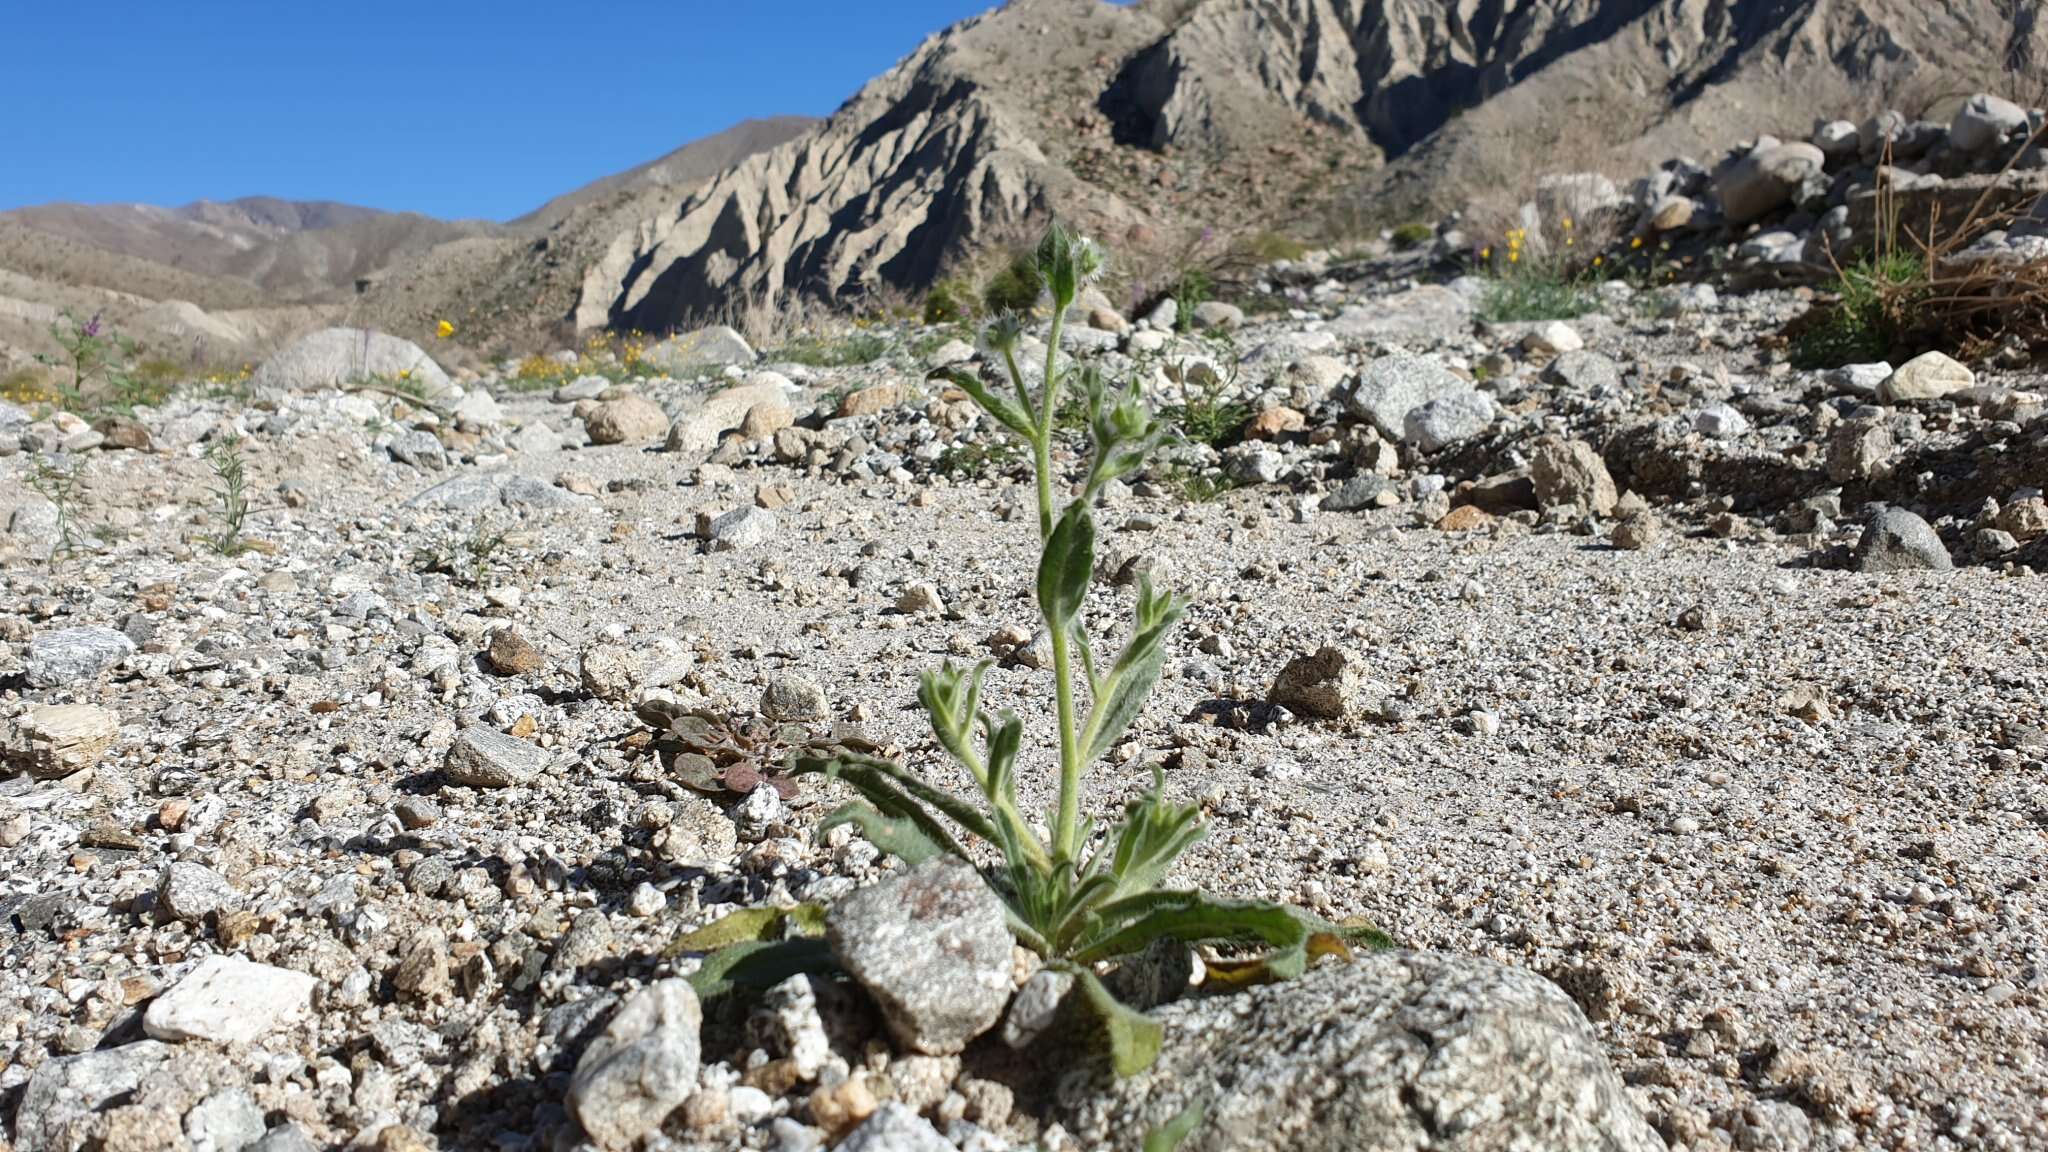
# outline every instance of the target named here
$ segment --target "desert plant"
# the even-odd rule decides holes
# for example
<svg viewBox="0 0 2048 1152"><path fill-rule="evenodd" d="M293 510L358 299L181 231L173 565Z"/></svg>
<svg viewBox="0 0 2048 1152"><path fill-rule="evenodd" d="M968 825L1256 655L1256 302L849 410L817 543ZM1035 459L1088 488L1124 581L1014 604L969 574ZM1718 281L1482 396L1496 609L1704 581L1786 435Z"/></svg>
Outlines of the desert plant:
<svg viewBox="0 0 2048 1152"><path fill-rule="evenodd" d="M80 322L68 311L49 327L51 336L63 353L59 357L38 357L39 362L58 371L57 390L72 407L90 411L100 406L110 388L119 400L131 387L126 368L137 347L132 342L122 337L102 315L96 313L89 321Z"/></svg>
<svg viewBox="0 0 2048 1152"><path fill-rule="evenodd" d="M973 319L978 309L979 303L971 287L954 278L936 282L927 294L922 310L923 322L928 325L959 323Z"/></svg>
<svg viewBox="0 0 2048 1152"><path fill-rule="evenodd" d="M1416 249L1433 240L1436 234L1432 226L1418 222L1409 222L1394 228L1391 233L1391 241L1395 248L1406 251Z"/></svg>
<svg viewBox="0 0 2048 1152"><path fill-rule="evenodd" d="M204 539L221 556L234 556L249 548L243 533L248 510L245 469L239 436L230 435L218 440L208 447L205 457L217 481L215 493L218 502L219 530Z"/></svg>
<svg viewBox="0 0 2048 1152"><path fill-rule="evenodd" d="M989 278L982 291L982 301L986 310L991 313L1024 315L1030 313L1045 290L1045 282L1034 257L1028 253L1019 253Z"/></svg>
<svg viewBox="0 0 2048 1152"><path fill-rule="evenodd" d="M1006 369L1008 389L961 371L947 376L1028 449L1033 459L1041 550L1036 582L1038 606L1051 649L1059 772L1056 807L1039 833L1020 805L1016 776L1025 723L1009 711L992 717L979 708L986 663L967 669L948 664L923 676L919 696L939 745L973 778L983 804L962 800L896 763L859 754L800 760L796 771L842 779L862 796L825 822L855 825L872 843L911 864L946 853L976 863L958 833L993 847L999 860L982 874L1004 901L1017 939L1076 981L1077 999L1102 1024L1117 1072L1130 1075L1155 1059L1163 1035L1157 1023L1114 1002L1093 965L1132 955L1156 941L1255 943L1267 950L1254 960L1211 964L1211 979L1222 985L1285 978L1301 972L1313 952L1347 953L1349 940L1385 939L1362 929L1352 935L1284 905L1226 900L1161 886L1176 860L1207 833L1199 807L1170 802L1156 770L1152 788L1127 806L1122 820L1101 834L1082 811L1088 768L1106 756L1137 718L1165 660L1167 639L1186 602L1140 581L1132 629L1120 654L1106 667L1098 665L1082 611L1094 571L1096 528L1092 508L1105 485L1140 468L1170 434L1148 411L1135 384L1113 390L1096 370L1060 363L1058 337L1065 312L1102 267L1098 249L1054 224L1036 251L1036 268L1051 293L1053 308L1042 381L1034 392L1017 360L1022 325L1012 316L996 320L986 338ZM1052 455L1062 392L1071 387L1085 398L1090 442L1078 495L1062 505ZM1084 713L1076 696L1084 685L1090 702Z"/></svg>
<svg viewBox="0 0 2048 1152"><path fill-rule="evenodd" d="M1220 449L1237 442L1253 413L1249 404L1235 398L1240 369L1235 350L1226 336L1210 340L1225 365L1219 369L1202 362L1186 361L1179 365L1178 374L1182 382L1180 402L1164 409L1161 413L1187 440Z"/></svg>
<svg viewBox="0 0 2048 1152"><path fill-rule="evenodd" d="M886 335L875 331L857 330L840 336L828 336L811 332L796 336L769 353L772 360L822 368L853 367L868 364L880 359L888 353L891 343Z"/></svg>
<svg viewBox="0 0 2048 1152"><path fill-rule="evenodd" d="M432 547L417 554L416 564L420 570L443 574L470 588L481 588L486 584L497 562L498 555L510 541L510 532L487 519L479 519L466 535L451 531Z"/></svg>
<svg viewBox="0 0 2048 1152"><path fill-rule="evenodd" d="M31 488L50 502L55 508L58 541L55 551L60 554L76 551L78 540L75 514L79 472L78 464L68 459L61 465L45 457L37 461L28 481Z"/></svg>

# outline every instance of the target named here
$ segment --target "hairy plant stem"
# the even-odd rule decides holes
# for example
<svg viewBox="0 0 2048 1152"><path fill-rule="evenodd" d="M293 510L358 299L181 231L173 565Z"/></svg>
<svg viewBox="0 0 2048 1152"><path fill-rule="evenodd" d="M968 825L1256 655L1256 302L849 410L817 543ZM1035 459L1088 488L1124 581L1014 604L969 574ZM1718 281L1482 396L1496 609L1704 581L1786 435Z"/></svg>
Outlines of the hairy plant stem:
<svg viewBox="0 0 2048 1152"><path fill-rule="evenodd" d="M1053 856L1056 865L1070 864L1076 859L1081 777L1071 665L1070 640L1065 628L1046 616L1052 651L1061 768L1057 815L1053 828ZM1050 538L1055 521L1054 495L1052 482L1051 449L1059 389L1056 363L1066 303L1054 296L1054 312L1050 326L1036 442L1037 488L1042 541Z"/></svg>

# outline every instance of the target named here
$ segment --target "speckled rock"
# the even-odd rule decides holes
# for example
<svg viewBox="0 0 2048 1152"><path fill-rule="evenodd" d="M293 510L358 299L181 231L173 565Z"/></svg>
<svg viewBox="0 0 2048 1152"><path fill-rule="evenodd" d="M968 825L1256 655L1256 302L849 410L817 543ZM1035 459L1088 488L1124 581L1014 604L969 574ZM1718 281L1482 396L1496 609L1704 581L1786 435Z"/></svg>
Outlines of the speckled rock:
<svg viewBox="0 0 2048 1152"><path fill-rule="evenodd" d="M972 867L952 857L940 857L850 896L834 906L828 920L828 938L839 961L873 996L897 1041L916 1051L936 1055L955 1054L996 1023L1013 990L1011 950L1013 942L1003 905Z"/></svg>
<svg viewBox="0 0 2048 1152"><path fill-rule="evenodd" d="M1180 1152L1386 1152L1441 1148L1473 1152L1661 1152L1665 1145L1643 1120L1578 1007L1555 985L1532 973L1470 957L1408 952L1364 954L1351 964L1324 964L1295 982L1257 988L1241 995L1184 1002L1155 1012L1167 1030L1162 1056L1152 1068L1121 1081L1096 1068L1072 1072L1060 1086L1073 1133L1083 1145L1137 1150L1147 1133L1200 1102L1207 1112Z"/></svg>

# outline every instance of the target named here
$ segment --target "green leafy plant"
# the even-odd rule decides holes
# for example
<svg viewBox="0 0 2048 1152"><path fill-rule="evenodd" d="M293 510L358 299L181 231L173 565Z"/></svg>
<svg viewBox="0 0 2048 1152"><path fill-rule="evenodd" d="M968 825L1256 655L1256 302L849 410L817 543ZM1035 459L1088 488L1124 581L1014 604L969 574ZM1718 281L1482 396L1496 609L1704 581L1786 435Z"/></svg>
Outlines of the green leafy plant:
<svg viewBox="0 0 2048 1152"><path fill-rule="evenodd" d="M927 294L922 311L923 322L928 325L952 324L972 320L978 310L980 302L970 286L958 280L948 279L935 283Z"/></svg>
<svg viewBox="0 0 2048 1152"><path fill-rule="evenodd" d="M1494 323L1575 319L1598 309L1598 297L1582 279L1552 270L1532 268L1498 277L1486 284L1477 312L1483 321Z"/></svg>
<svg viewBox="0 0 2048 1152"><path fill-rule="evenodd" d="M1240 962L1212 962L1211 980L1225 986L1292 977L1317 953L1347 953L1349 943L1385 939L1364 929L1350 934L1292 908L1161 887L1174 863L1208 831L1199 808L1167 799L1162 776L1106 830L1082 813L1088 770L1114 748L1140 714L1165 660L1167 638L1187 604L1141 579L1129 634L1119 655L1099 664L1083 612L1094 571L1097 531L1092 508L1105 485L1140 468L1171 433L1148 412L1135 382L1117 390L1097 372L1060 361L1060 326L1077 293L1101 271L1101 256L1093 244L1054 225L1038 248L1035 262L1054 304L1041 385L1034 391L1016 360L1022 328L1014 316L997 319L986 336L1007 373L1007 388L961 371L945 375L1027 448L1033 459L1041 552L1036 581L1037 603L1051 646L1059 772L1056 805L1039 832L1018 799L1017 770L1026 726L1010 711L991 716L980 707L986 663L967 669L946 664L925 674L918 694L938 743L974 779L981 803L965 801L892 761L858 754L799 760L796 771L842 779L862 796L827 819L825 827L851 823L877 846L911 864L946 853L978 864L963 839L993 847L998 861L981 873L1005 902L1016 938L1075 980L1076 1002L1099 1023L1117 1073L1128 1075L1152 1063L1163 1037L1157 1022L1117 1004L1097 975L1095 964L1130 956L1161 939L1255 947L1260 954ZM1062 394L1070 387L1085 400L1089 443L1077 496L1063 503L1056 495L1069 489L1054 469L1053 451Z"/></svg>
<svg viewBox="0 0 2048 1152"><path fill-rule="evenodd" d="M1209 365L1191 361L1179 365L1182 394L1180 402L1163 410L1162 414L1189 440L1220 449L1238 441L1253 412L1248 404L1233 397L1240 370L1235 352L1226 339L1213 340L1227 365L1220 370L1212 370Z"/></svg>
<svg viewBox="0 0 2048 1152"><path fill-rule="evenodd" d="M230 435L216 441L207 448L206 459L218 483L215 492L219 508L220 529L205 538L206 542L220 555L233 556L245 551L249 546L243 535L248 509L245 468L239 436Z"/></svg>
<svg viewBox="0 0 2048 1152"><path fill-rule="evenodd" d="M982 290L982 302L988 313L1028 315L1045 291L1045 282L1034 255L1030 253L1019 253L988 279Z"/></svg>
<svg viewBox="0 0 2048 1152"><path fill-rule="evenodd" d="M66 554L76 550L78 543L77 527L75 515L79 470L77 463L68 459L60 465L46 458L37 461L28 481L31 488L51 502L55 509L58 541L55 553Z"/></svg>
<svg viewBox="0 0 2048 1152"><path fill-rule="evenodd" d="M417 562L420 569L447 575L467 587L480 588L486 584L496 562L497 555L508 543L510 532L485 520L478 520L466 536L452 533L444 537L437 545L421 554Z"/></svg>
<svg viewBox="0 0 2048 1152"><path fill-rule="evenodd" d="M891 343L886 336L877 332L857 331L842 337L831 337L809 334L793 338L774 351L772 359L814 367L852 367L872 363L887 354Z"/></svg>
<svg viewBox="0 0 2048 1152"><path fill-rule="evenodd" d="M1184 334L1193 330L1196 308L1214 298L1215 290L1214 280L1206 270L1198 267L1187 267L1182 270L1177 278L1171 295L1176 304L1176 329Z"/></svg>
<svg viewBox="0 0 2048 1152"><path fill-rule="evenodd" d="M1432 226L1418 222L1409 222L1394 228L1391 233L1391 240L1395 248L1403 251L1416 249L1435 239L1436 233Z"/></svg>
<svg viewBox="0 0 2048 1152"><path fill-rule="evenodd" d="M1793 366L1803 369L1822 369L1885 359L1905 333L1895 291L1924 280L1927 270L1919 252L1895 249L1866 257L1838 271L1837 296L1832 303L1815 310L1791 340L1790 354Z"/></svg>
<svg viewBox="0 0 2048 1152"><path fill-rule="evenodd" d="M39 356L38 361L60 373L54 386L68 406L88 412L104 407L111 393L115 407L131 407L147 398L129 398L135 386L126 369L137 345L122 336L99 313L82 323L67 311L49 327L51 336L63 353L59 357Z"/></svg>

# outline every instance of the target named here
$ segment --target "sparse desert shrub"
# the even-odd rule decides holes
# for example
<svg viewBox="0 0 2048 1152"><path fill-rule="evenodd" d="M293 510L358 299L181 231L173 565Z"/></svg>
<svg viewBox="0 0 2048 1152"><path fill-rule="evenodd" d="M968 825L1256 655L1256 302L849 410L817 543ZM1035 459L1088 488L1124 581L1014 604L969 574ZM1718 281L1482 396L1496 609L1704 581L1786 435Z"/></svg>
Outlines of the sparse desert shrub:
<svg viewBox="0 0 2048 1152"><path fill-rule="evenodd" d="M928 325L962 323L973 319L978 309L976 295L970 286L956 279L947 279L936 282L927 294L922 311L923 322Z"/></svg>
<svg viewBox="0 0 2048 1152"><path fill-rule="evenodd" d="M1259 264L1271 264L1283 261L1298 261L1307 254L1308 249L1306 244L1284 233L1273 230L1264 230L1249 237L1239 245L1245 258Z"/></svg>
<svg viewBox="0 0 2048 1152"><path fill-rule="evenodd" d="M1404 251L1421 247L1435 239L1436 233L1432 226L1419 222L1409 222L1394 228L1391 233L1391 242L1396 248Z"/></svg>
<svg viewBox="0 0 2048 1152"><path fill-rule="evenodd" d="M1037 265L1029 253L1019 253L990 277L983 287L981 295L984 307L989 313L1027 315L1034 309L1045 290L1045 284Z"/></svg>
<svg viewBox="0 0 2048 1152"><path fill-rule="evenodd" d="M1159 939L1255 944L1267 950L1255 960L1214 965L1210 978L1223 985L1286 978L1303 970L1312 954L1348 952L1350 943L1385 942L1370 929L1343 930L1283 905L1225 900L1161 887L1176 860L1207 832L1200 808L1169 801L1161 778L1100 836L1082 810L1089 767L1105 759L1140 713L1166 657L1166 642L1186 603L1141 581L1129 636L1115 660L1099 666L1083 609L1093 581L1096 534L1093 507L1104 486L1140 468L1169 435L1147 410L1136 383L1114 388L1096 371L1061 362L1059 334L1065 312L1102 267L1097 248L1054 225L1037 251L1036 266L1053 304L1043 381L1035 391L1016 362L1023 327L1013 315L997 319L986 337L1007 370L1007 382L992 386L964 370L948 376L1027 449L1033 461L1041 552L1036 581L1038 607L1051 647L1059 770L1057 806L1043 835L1020 805L1016 778L1025 722L1008 711L991 716L980 707L986 665L926 672L919 694L937 741L978 786L980 804L957 798L902 765L860 754L798 760L797 772L843 780L864 798L836 812L825 825L852 824L877 846L911 864L946 853L979 864L961 837L992 846L999 858L982 875L1007 904L1015 936L1057 970L1069 973L1109 1042L1114 1068L1126 1076L1152 1063L1163 1037L1159 1023L1115 1003L1094 965L1135 954ZM1074 487L1055 469L1053 451L1062 396L1069 390L1084 399L1089 440ZM788 941L814 960L815 944ZM705 968L729 973L715 957Z"/></svg>
<svg viewBox="0 0 2048 1152"><path fill-rule="evenodd" d="M823 368L850 367L872 363L887 354L890 344L888 337L880 332L858 330L835 336L812 333L796 336L768 354L774 360Z"/></svg>
<svg viewBox="0 0 2048 1152"><path fill-rule="evenodd" d="M2002 190L2012 160L1953 224L1943 219L1938 196L1931 202L1925 220L1906 220L1895 187L1880 181L1874 203L1874 236L1871 250L1846 268L1838 263L1835 298L1795 319L1785 330L1795 366L1819 368L1940 349L1968 361L2002 348L2020 348L2037 357L2048 355L2048 260L1999 258L1972 251L1972 246L2036 206L2034 201L2013 202ZM2015 158L2039 146L2048 128L2037 131Z"/></svg>
<svg viewBox="0 0 2048 1152"><path fill-rule="evenodd" d="M1863 259L1838 271L1836 299L1815 309L1791 338L1790 350L1793 366L1803 369L1827 369L1851 363L1867 363L1887 358L1904 334L1904 318L1896 311L1897 293L1925 280L1925 263L1917 253L1895 250Z"/></svg>
<svg viewBox="0 0 2048 1152"><path fill-rule="evenodd" d="M1567 217L1558 222L1560 241L1554 246L1531 245L1525 228L1507 228L1498 246L1488 244L1477 252L1477 265L1490 278L1480 302L1478 316L1488 322L1546 321L1572 319L1598 309L1598 298L1592 288L1602 259L1597 254L1581 261L1576 249L1575 222Z"/></svg>

